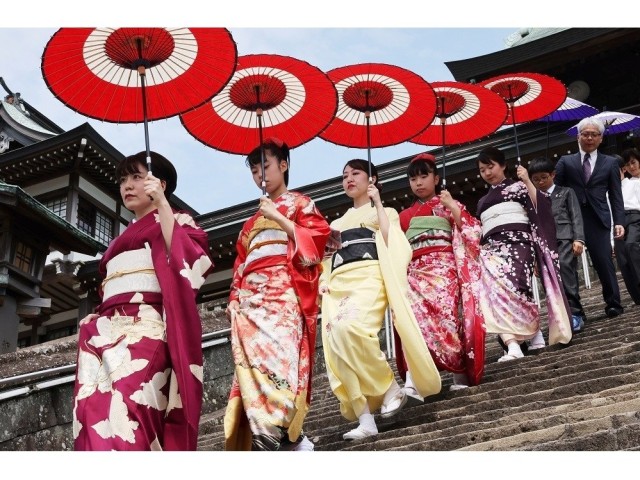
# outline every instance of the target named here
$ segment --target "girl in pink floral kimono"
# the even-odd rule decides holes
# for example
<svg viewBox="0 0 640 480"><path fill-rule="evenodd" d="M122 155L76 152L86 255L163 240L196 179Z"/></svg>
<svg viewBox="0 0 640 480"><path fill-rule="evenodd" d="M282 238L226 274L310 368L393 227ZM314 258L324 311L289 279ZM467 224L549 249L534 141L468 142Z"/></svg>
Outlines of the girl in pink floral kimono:
<svg viewBox="0 0 640 480"><path fill-rule="evenodd" d="M152 171L148 172L145 151L123 159L116 171L124 206L135 214L135 218L122 234L112 241L100 262L99 270L104 279L101 290L102 301L95 313L81 319L78 342L77 372L74 390L73 421L74 449L79 450L196 450L203 389L203 363L201 345L201 323L196 304L196 295L213 265L208 255L207 234L197 226L190 214L173 211L166 198L176 189L177 174L170 161L155 152L150 153Z"/></svg>
<svg viewBox="0 0 640 480"><path fill-rule="evenodd" d="M407 170L410 186L417 200L409 207L400 213L400 225L411 245L413 254L408 268L409 298L423 337L439 370L453 372L453 390L479 384L484 368L484 321L476 298L481 270L478 259L480 246L481 228L480 222L471 215L461 203L454 200L446 189L436 196L436 190L439 180L433 154L420 154L411 161ZM400 375L406 377L405 389L409 395L420 400L412 384L411 372L407 370L399 338L396 333L396 361Z"/></svg>

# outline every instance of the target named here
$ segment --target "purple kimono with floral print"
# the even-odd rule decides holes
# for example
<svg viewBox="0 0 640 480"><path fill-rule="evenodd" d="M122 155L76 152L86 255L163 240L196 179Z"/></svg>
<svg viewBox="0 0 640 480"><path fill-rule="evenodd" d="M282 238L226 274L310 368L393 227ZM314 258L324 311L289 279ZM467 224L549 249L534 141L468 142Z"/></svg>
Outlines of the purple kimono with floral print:
<svg viewBox="0 0 640 480"><path fill-rule="evenodd" d="M558 256L556 251L555 226L551 209L551 200L547 194L537 191L537 208L533 205L526 186L520 181L506 180L491 189L478 203L476 215L481 218L483 213L490 208L504 202L514 202L522 205L529 223L503 223L489 231L485 231L481 242L482 286L481 305L488 333L512 334L518 341L533 337L540 327L539 311L533 295L532 277L535 265L545 291L548 315L549 344L567 343L571 340L570 311L559 274Z"/></svg>

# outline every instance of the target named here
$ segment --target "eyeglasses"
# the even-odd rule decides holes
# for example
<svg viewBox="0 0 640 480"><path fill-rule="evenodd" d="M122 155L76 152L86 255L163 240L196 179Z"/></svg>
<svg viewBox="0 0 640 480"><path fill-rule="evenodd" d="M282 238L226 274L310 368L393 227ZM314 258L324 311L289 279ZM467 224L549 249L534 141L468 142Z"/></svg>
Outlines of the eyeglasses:
<svg viewBox="0 0 640 480"><path fill-rule="evenodd" d="M596 138L602 135L598 132L580 132L580 136L584 138Z"/></svg>

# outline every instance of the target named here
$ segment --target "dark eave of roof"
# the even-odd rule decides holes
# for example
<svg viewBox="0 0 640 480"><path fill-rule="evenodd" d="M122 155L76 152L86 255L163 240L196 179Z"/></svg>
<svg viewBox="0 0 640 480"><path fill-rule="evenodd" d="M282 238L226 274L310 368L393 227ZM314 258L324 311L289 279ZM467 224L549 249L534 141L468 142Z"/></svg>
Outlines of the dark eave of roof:
<svg viewBox="0 0 640 480"><path fill-rule="evenodd" d="M72 251L94 256L99 252L104 252L107 247L57 215L25 192L20 187L0 182L0 204L10 206L16 215L34 220L48 231L52 248L66 254Z"/></svg>
<svg viewBox="0 0 640 480"><path fill-rule="evenodd" d="M105 139L87 122L75 128L31 145L0 154L0 178L8 183L26 186L40 182L44 179L54 178L66 174L79 168L96 184L100 186L115 198L120 198L119 187L115 178L115 167L125 156ZM196 211L175 195L171 195L170 202L177 209L188 211L193 215L197 215Z"/></svg>
<svg viewBox="0 0 640 480"><path fill-rule="evenodd" d="M35 121L42 126L51 131L58 133L63 133L65 129L63 129L57 125L27 102L21 99L26 108L30 114L30 118ZM6 84L3 78L0 76L0 84L5 90L8 94L15 95L15 94Z"/></svg>
<svg viewBox="0 0 640 480"><path fill-rule="evenodd" d="M88 123L84 123L77 127L50 138L34 144L10 151L0 156L0 165L22 160L30 156L36 156L42 152L64 147L77 141L85 138L102 151L109 157L117 161L125 157L109 143Z"/></svg>
<svg viewBox="0 0 640 480"><path fill-rule="evenodd" d="M623 37L638 31L638 29L606 28L571 28L532 41L484 55L462 60L444 62L456 81L468 82L472 81L479 82L503 73L515 73L519 70L518 66L529 66L549 55L561 55L570 50L586 48L592 48L592 41L607 36L600 43L605 44L616 37Z"/></svg>

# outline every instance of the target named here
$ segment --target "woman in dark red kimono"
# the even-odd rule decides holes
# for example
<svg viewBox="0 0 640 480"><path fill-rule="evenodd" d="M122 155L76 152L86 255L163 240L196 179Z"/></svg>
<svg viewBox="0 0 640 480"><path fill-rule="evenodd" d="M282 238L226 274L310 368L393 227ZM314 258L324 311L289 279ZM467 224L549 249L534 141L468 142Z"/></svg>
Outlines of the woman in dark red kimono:
<svg viewBox="0 0 640 480"><path fill-rule="evenodd" d="M74 446L75 450L196 450L203 386L201 323L195 300L197 293L213 265L208 255L207 234L197 226L189 214L173 211L166 198L176 189L177 175L169 160L151 151L152 173L148 172L145 151L123 159L116 169L124 206L135 214L135 218L122 234L112 241L100 262L99 271L104 278L101 291L102 301L95 314L88 315L80 323L76 380L74 390L73 424Z"/></svg>
<svg viewBox="0 0 640 480"><path fill-rule="evenodd" d="M309 409L313 363L316 340L318 283L325 246L330 234L329 225L310 198L297 192L287 191L289 165L288 148L281 140L273 138L263 142L265 157L263 180L260 146L253 150L246 159L258 188L265 182L267 195L260 198L259 210L243 225L236 245L237 253L227 312L231 321L231 338L235 372L225 418L225 450L313 450L313 444L302 434L302 423Z"/></svg>

